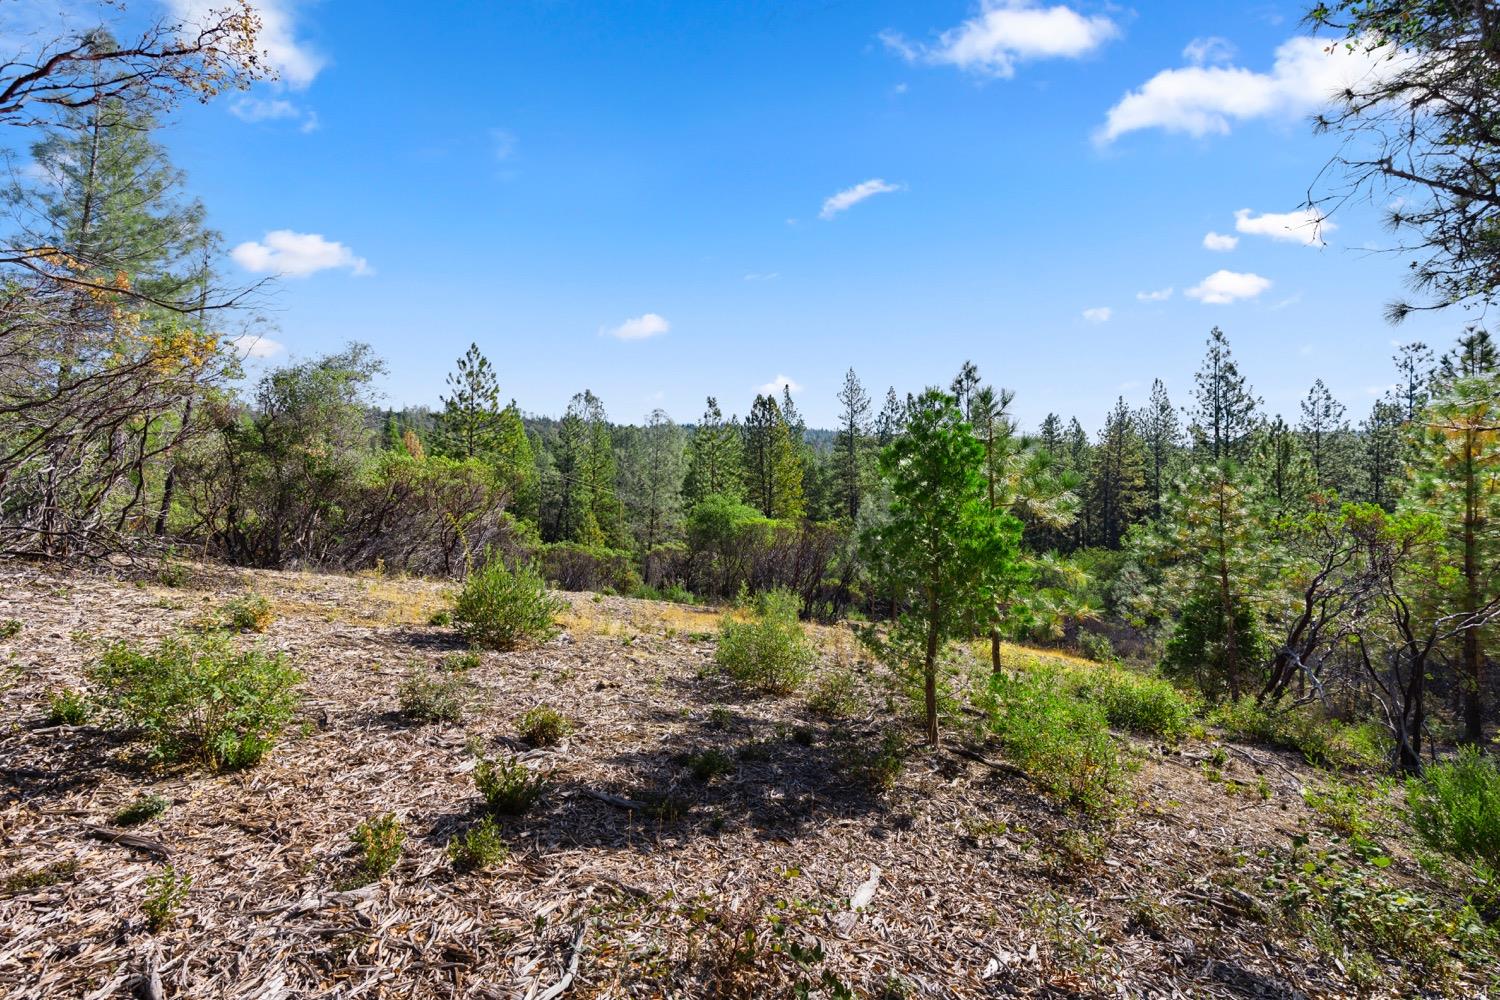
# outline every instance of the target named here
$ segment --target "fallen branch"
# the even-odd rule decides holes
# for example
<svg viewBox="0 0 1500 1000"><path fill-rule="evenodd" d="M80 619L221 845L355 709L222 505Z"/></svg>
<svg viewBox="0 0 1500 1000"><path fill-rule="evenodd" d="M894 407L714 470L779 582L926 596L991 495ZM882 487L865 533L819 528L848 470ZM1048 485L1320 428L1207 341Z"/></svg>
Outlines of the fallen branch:
<svg viewBox="0 0 1500 1000"><path fill-rule="evenodd" d="M157 840L124 831L110 829L105 827L86 825L84 829L91 837L109 843L116 844L149 853L164 861L170 861L170 852L164 844Z"/></svg>
<svg viewBox="0 0 1500 1000"><path fill-rule="evenodd" d="M581 957L583 942L589 928L589 921L585 921L579 926L572 943L571 956L564 975L556 984L537 996L535 1000L552 1000L569 989L576 976Z"/></svg>

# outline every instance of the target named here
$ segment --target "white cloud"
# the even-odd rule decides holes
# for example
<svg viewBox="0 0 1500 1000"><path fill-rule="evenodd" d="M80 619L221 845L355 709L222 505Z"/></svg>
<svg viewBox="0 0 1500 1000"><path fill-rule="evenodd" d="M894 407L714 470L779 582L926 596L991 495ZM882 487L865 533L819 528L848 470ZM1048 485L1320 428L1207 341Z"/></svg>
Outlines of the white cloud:
<svg viewBox="0 0 1500 1000"><path fill-rule="evenodd" d="M670 322L660 315L655 313L647 313L642 316L631 318L612 328L601 328L600 333L621 340L641 340L667 333L670 329Z"/></svg>
<svg viewBox="0 0 1500 1000"><path fill-rule="evenodd" d="M1285 213L1265 213L1254 217L1250 209L1241 209L1235 212L1236 230L1245 234L1265 236L1280 241L1300 243L1311 246L1325 245L1322 235L1337 228L1336 224L1326 218L1318 208L1308 208Z"/></svg>
<svg viewBox="0 0 1500 1000"><path fill-rule="evenodd" d="M1158 302L1165 301L1171 298L1174 292L1174 288L1169 286L1163 289L1155 290L1143 291L1136 293L1137 300L1144 302Z"/></svg>
<svg viewBox="0 0 1500 1000"><path fill-rule="evenodd" d="M1201 65L1213 63L1228 62L1235 55L1235 47L1226 39L1216 36L1194 38L1184 49L1182 53L1183 58L1193 65Z"/></svg>
<svg viewBox="0 0 1500 1000"><path fill-rule="evenodd" d="M331 269L348 269L352 274L361 276L372 273L365 259L357 256L344 244L326 239L320 234L306 234L284 229L267 232L263 242L249 241L238 245L231 250L230 256L245 269L255 273L278 274L291 277L307 277L319 271Z"/></svg>
<svg viewBox="0 0 1500 1000"><path fill-rule="evenodd" d="M299 130L305 133L313 131L318 127L318 119L316 113L308 109L304 109L290 101L278 98L273 99L243 96L228 107L231 113L242 120L251 123L282 120L288 120L298 122L300 126Z"/></svg>
<svg viewBox="0 0 1500 1000"><path fill-rule="evenodd" d="M756 391L762 394L771 395L779 395L785 390L794 394L800 392L804 387L784 374L778 374L772 381L758 387Z"/></svg>
<svg viewBox="0 0 1500 1000"><path fill-rule="evenodd" d="M748 282L756 282L776 280L779 276L779 272L767 272L765 273L748 273L744 275L744 280Z"/></svg>
<svg viewBox="0 0 1500 1000"><path fill-rule="evenodd" d="M1254 298L1272 286L1271 281L1257 274L1219 270L1208 276L1196 286L1185 291L1185 295L1207 304L1228 304L1240 299Z"/></svg>
<svg viewBox="0 0 1500 1000"><path fill-rule="evenodd" d="M1087 322L1097 324L1101 324L1109 321L1112 315L1112 309L1109 307L1094 307L1083 310L1082 315Z"/></svg>
<svg viewBox="0 0 1500 1000"><path fill-rule="evenodd" d="M903 190L903 185L888 183L882 179L874 178L840 191L826 199L820 211L820 219L830 220L838 214L875 195Z"/></svg>
<svg viewBox="0 0 1500 1000"><path fill-rule="evenodd" d="M1203 237L1202 244L1206 249L1217 252L1228 252L1235 249L1239 241L1238 237L1210 231Z"/></svg>
<svg viewBox="0 0 1500 1000"><path fill-rule="evenodd" d="M954 66L965 71L998 78L1013 77L1018 61L1051 58L1076 58L1089 53L1120 33L1116 24L1105 16L1085 16L1064 5L1042 7L1028 0L982 0L977 15L942 33L933 45L911 42L897 33L886 31L880 37L887 47L909 61Z"/></svg>
<svg viewBox="0 0 1500 1000"><path fill-rule="evenodd" d="M1109 109L1104 125L1096 132L1095 140L1106 144L1131 131L1154 128L1198 136L1229 133L1232 123L1259 118L1296 118L1326 105L1335 94L1359 80L1387 74L1400 65L1401 58L1387 59L1390 49L1367 51L1364 45L1347 46L1309 37L1295 37L1277 47L1271 71L1263 73L1228 65L1194 65L1161 71Z"/></svg>
<svg viewBox="0 0 1500 1000"><path fill-rule="evenodd" d="M243 358L260 359L267 359L285 352L285 345L268 337L252 334L243 334L226 340L226 344Z"/></svg>
<svg viewBox="0 0 1500 1000"><path fill-rule="evenodd" d="M281 82L295 89L302 89L311 83L326 64L326 59L296 37L295 12L296 0L254 0L253 9L261 21L256 43ZM234 7L223 0L165 0L166 7L190 29L204 23L210 13Z"/></svg>

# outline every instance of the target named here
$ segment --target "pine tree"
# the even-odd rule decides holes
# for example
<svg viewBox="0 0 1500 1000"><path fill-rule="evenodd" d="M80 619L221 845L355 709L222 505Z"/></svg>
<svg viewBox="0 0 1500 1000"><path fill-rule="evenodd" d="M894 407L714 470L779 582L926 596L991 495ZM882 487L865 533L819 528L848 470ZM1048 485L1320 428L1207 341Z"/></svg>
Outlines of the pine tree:
<svg viewBox="0 0 1500 1000"><path fill-rule="evenodd" d="M870 400L852 366L847 372L843 386L838 395L842 408L839 431L836 437L838 491L841 511L851 525L857 520L863 493L864 450L867 433L867 415L870 408Z"/></svg>
<svg viewBox="0 0 1500 1000"><path fill-rule="evenodd" d="M904 409L894 386L888 387L883 406L876 420L876 443L882 449L888 446L902 431L904 424Z"/></svg>
<svg viewBox="0 0 1500 1000"><path fill-rule="evenodd" d="M1456 593L1457 612L1469 623L1461 635L1461 683L1465 742L1478 743L1483 740L1485 654L1480 616L1500 598L1500 360L1487 332L1471 328L1439 363L1432 398L1422 416L1425 433L1416 462L1419 475L1415 500L1422 508L1437 515L1447 532L1447 547L1460 572Z"/></svg>
<svg viewBox="0 0 1500 1000"><path fill-rule="evenodd" d="M1154 379L1149 401L1137 417L1137 426L1142 437L1145 451L1145 484L1152 518L1159 517L1162 507L1162 500L1167 488L1175 458L1180 447L1181 430L1177 412L1171 402L1164 384L1160 379Z"/></svg>
<svg viewBox="0 0 1500 1000"><path fill-rule="evenodd" d="M1427 403L1433 375L1432 351L1422 342L1411 342L1398 346L1397 352L1392 359L1396 367L1398 379L1396 389L1403 420L1407 423L1414 423Z"/></svg>
<svg viewBox="0 0 1500 1000"><path fill-rule="evenodd" d="M704 413L693 433L688 446L687 471L682 490L684 505L689 509L711 496L721 496L736 501L743 499L741 433L735 421L726 422L715 398L708 396Z"/></svg>
<svg viewBox="0 0 1500 1000"><path fill-rule="evenodd" d="M1373 403L1370 415L1363 421L1360 430L1361 500L1393 512L1404 491L1404 458L1408 450L1403 431L1404 421L1402 404L1390 398L1383 398Z"/></svg>
<svg viewBox="0 0 1500 1000"><path fill-rule="evenodd" d="M490 362L472 342L465 355L457 360L455 371L447 376L448 394L439 398L445 407L440 417L439 452L453 457L490 459L500 447L502 424L498 379Z"/></svg>
<svg viewBox="0 0 1500 1000"><path fill-rule="evenodd" d="M635 447L630 451L626 477L627 485L627 505L631 511L634 530L641 552L647 553L672 537L680 524L683 444L681 430L662 409L656 409L648 416L635 441Z"/></svg>
<svg viewBox="0 0 1500 1000"><path fill-rule="evenodd" d="M1352 477L1349 433L1345 406L1334 397L1320 377L1314 383L1305 399L1300 403L1301 419L1298 429L1311 467L1314 489L1346 493Z"/></svg>
<svg viewBox="0 0 1500 1000"><path fill-rule="evenodd" d="M1196 447L1215 462L1225 458L1243 459L1248 454L1261 400L1254 396L1232 356L1228 339L1217 326L1210 333L1207 351L1202 366L1196 376L1191 431Z"/></svg>
<svg viewBox="0 0 1500 1000"><path fill-rule="evenodd" d="M1279 516L1303 510L1315 486L1315 478L1301 437L1278 415L1259 428L1255 436L1255 445L1250 465L1252 485L1258 497Z"/></svg>
<svg viewBox="0 0 1500 1000"><path fill-rule="evenodd" d="M1063 456L1064 446L1064 431L1061 419L1057 414L1049 412L1044 419L1038 431L1038 442L1043 450L1059 458Z"/></svg>
<svg viewBox="0 0 1500 1000"><path fill-rule="evenodd" d="M757 395L744 426L744 452L746 500L768 518L797 519L804 515L803 474L801 459L793 442L792 432L775 399L769 395Z"/></svg>
<svg viewBox="0 0 1500 1000"><path fill-rule="evenodd" d="M1109 548L1118 548L1127 529L1140 518L1147 505L1142 443L1134 425L1134 419L1121 396L1107 418L1095 450L1090 485L1090 500L1094 542Z"/></svg>
<svg viewBox="0 0 1500 1000"><path fill-rule="evenodd" d="M982 383L978 367L970 360L965 360L950 386L950 392L955 398L958 407L966 420L972 423L971 407L974 394Z"/></svg>
<svg viewBox="0 0 1500 1000"><path fill-rule="evenodd" d="M617 482L618 467L607 417L602 401L589 390L574 397L572 405L578 407L585 424L585 447L580 471L594 522L604 545L618 548L624 546L626 529L623 505L618 495Z"/></svg>

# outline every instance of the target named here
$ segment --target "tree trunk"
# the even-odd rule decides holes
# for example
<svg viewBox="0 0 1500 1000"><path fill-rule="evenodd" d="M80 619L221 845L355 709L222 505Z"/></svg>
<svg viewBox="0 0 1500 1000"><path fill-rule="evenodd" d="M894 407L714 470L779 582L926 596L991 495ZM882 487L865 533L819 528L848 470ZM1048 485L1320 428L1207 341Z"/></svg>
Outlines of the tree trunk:
<svg viewBox="0 0 1500 1000"><path fill-rule="evenodd" d="M939 747L939 737L937 707L937 658L939 634L938 617L939 607L935 589L930 589L928 600L928 625L924 667L924 687L926 730L927 739L930 746L935 749Z"/></svg>

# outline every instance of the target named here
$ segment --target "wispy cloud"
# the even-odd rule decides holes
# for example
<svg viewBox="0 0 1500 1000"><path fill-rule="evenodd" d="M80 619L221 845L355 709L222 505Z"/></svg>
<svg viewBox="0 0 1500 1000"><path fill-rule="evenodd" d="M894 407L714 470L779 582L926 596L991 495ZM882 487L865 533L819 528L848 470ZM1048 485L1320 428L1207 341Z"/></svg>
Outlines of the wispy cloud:
<svg viewBox="0 0 1500 1000"><path fill-rule="evenodd" d="M873 178L840 191L825 200L818 216L825 221L830 220L840 213L867 199L880 194L903 190L904 185L889 183L879 178Z"/></svg>
<svg viewBox="0 0 1500 1000"><path fill-rule="evenodd" d="M275 274L291 277L307 277L322 270L343 269L358 277L373 273L365 259L356 255L350 248L339 242L329 240L319 234L307 234L284 229L267 232L263 241L248 241L235 246L230 253L231 258L252 273Z"/></svg>
<svg viewBox="0 0 1500 1000"><path fill-rule="evenodd" d="M932 44L911 41L895 31L882 32L880 38L887 48L908 61L953 66L964 71L996 78L1012 78L1018 62L1054 58L1077 58L1088 54L1119 34L1118 25L1101 15L1085 16L1065 5L1045 7L1027 0L982 0L975 16L941 33Z"/></svg>
<svg viewBox="0 0 1500 1000"><path fill-rule="evenodd" d="M284 353L285 349L283 344L268 337L252 334L243 334L229 339L225 343L242 358L262 360Z"/></svg>
<svg viewBox="0 0 1500 1000"><path fill-rule="evenodd" d="M1228 252L1234 250L1237 246L1240 239L1236 236L1218 233L1214 231L1210 231L1203 236L1202 244L1204 248L1217 252Z"/></svg>
<svg viewBox="0 0 1500 1000"><path fill-rule="evenodd" d="M780 276L778 272L774 272L756 273L752 272L744 275L744 280L748 282L761 282L775 280Z"/></svg>
<svg viewBox="0 0 1500 1000"><path fill-rule="evenodd" d="M1137 300L1144 302L1160 302L1165 301L1171 298L1174 292L1174 288L1170 286L1162 289L1156 290L1143 291L1136 293Z"/></svg>
<svg viewBox="0 0 1500 1000"><path fill-rule="evenodd" d="M756 391L762 394L773 395L780 395L784 390L794 394L800 392L803 386L784 374L778 374L772 381L757 387Z"/></svg>
<svg viewBox="0 0 1500 1000"><path fill-rule="evenodd" d="M1257 274L1219 270L1208 276L1196 286L1186 290L1184 294L1206 304L1228 304L1238 300L1256 297L1271 287L1272 281Z"/></svg>
<svg viewBox="0 0 1500 1000"><path fill-rule="evenodd" d="M302 107L291 101L280 98L263 98L246 95L229 105L230 112L245 122L256 123L271 121L290 121L298 124L299 132L308 133L316 130L319 124L318 115L313 111Z"/></svg>
<svg viewBox="0 0 1500 1000"><path fill-rule="evenodd" d="M600 334L628 341L647 339L667 333L670 329L670 322L657 313L647 313L641 316L628 319L614 327L601 328Z"/></svg>
<svg viewBox="0 0 1500 1000"><path fill-rule="evenodd" d="M1097 324L1107 323L1112 318L1112 308L1108 307L1094 307L1082 310L1082 316L1086 322Z"/></svg>

